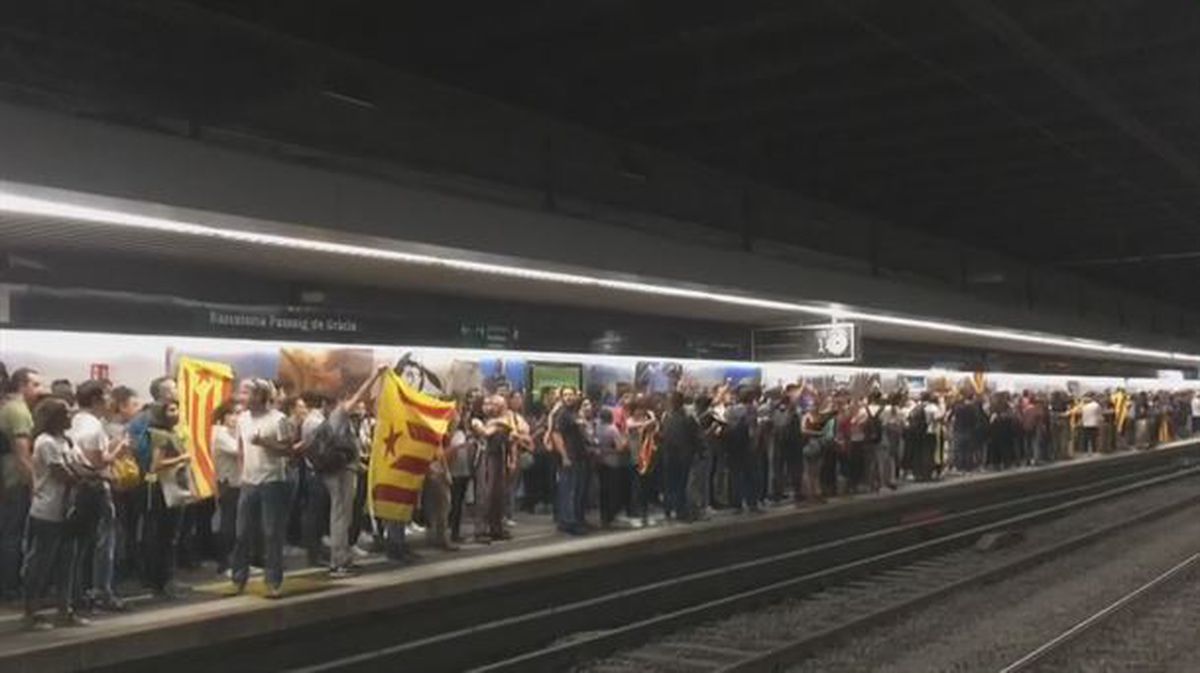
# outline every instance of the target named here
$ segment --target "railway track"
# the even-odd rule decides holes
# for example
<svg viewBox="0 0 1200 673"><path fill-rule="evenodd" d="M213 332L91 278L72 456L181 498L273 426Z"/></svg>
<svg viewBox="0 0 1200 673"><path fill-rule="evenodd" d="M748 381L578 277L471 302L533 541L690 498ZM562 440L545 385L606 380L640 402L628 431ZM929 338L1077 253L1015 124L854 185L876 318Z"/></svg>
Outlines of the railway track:
<svg viewBox="0 0 1200 673"><path fill-rule="evenodd" d="M732 642L719 633L699 631L697 637L673 636L643 652L625 668L615 659L590 664L587 670L718 670L733 671L772 670L863 625L884 619L975 582L984 581L1046 557L1199 500L1200 495L1134 516L1060 543L1057 551L1050 551L980 573L961 561L966 548L983 533L1027 526L1123 496L1199 475L1200 468L1149 470L949 513L935 522L921 521L877 530L604 593L538 610L524 612L419 639L284 669L297 672L392 670L397 661L423 661L425 670L528 671L565 669L706 621L776 603L789 597L805 596L811 608L802 639L782 637L762 638L752 643ZM532 630L561 636L551 644L527 649L482 665L455 645L473 642L533 641ZM642 617L660 602L672 607ZM418 653L441 653L438 660ZM862 606L848 614L845 605Z"/></svg>
<svg viewBox="0 0 1200 673"><path fill-rule="evenodd" d="M1200 598L1200 553L1194 553L1060 633L1002 669L1000 673L1033 673L1075 671L1194 670L1200 656L1195 652L1194 643L1198 602ZM1170 661L1178 654L1183 654L1183 660Z"/></svg>
<svg viewBox="0 0 1200 673"><path fill-rule="evenodd" d="M805 658L818 650L850 639L867 628L915 610L954 593L1009 576L1100 539L1189 506L1200 504L1200 495L1188 494L1090 530L996 561L969 549L959 549L861 575L847 575L844 568L831 568L818 575L852 577L800 595L787 603L744 615L746 619L729 618L679 632L608 658L580 666L577 670L592 673L626 673L650 670L676 673L776 671ZM1044 512L1033 512L956 534L968 539L1001 528L1018 528L1044 518ZM820 586L821 576L797 577L792 586ZM788 586L763 587L763 591L781 592L793 588ZM1079 507L1086 503L1064 503L1052 509ZM878 559L864 559L858 563L872 567ZM1103 494L1085 499L1096 503L1105 498Z"/></svg>

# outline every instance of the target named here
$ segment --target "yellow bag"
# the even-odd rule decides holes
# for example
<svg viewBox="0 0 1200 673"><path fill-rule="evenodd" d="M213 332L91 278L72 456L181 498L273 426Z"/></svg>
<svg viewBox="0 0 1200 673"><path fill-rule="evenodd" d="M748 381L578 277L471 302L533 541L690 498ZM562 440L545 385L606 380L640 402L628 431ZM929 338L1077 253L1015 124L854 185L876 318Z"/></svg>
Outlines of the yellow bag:
<svg viewBox="0 0 1200 673"><path fill-rule="evenodd" d="M113 487L116 491L123 492L135 489L142 483L142 475L141 470L135 458L129 454L118 458L111 463L110 467L113 478Z"/></svg>

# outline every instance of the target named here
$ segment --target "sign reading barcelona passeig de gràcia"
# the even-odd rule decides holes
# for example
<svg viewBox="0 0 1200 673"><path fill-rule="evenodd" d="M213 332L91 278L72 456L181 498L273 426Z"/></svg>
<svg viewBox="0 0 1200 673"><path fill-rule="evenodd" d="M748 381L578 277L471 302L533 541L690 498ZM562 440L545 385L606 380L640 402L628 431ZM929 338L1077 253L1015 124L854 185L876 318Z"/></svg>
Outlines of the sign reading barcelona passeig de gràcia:
<svg viewBox="0 0 1200 673"><path fill-rule="evenodd" d="M314 334L327 333L358 333L359 326L356 320L337 316L329 316L314 314L284 312L280 313L270 312L235 312L210 309L208 315L210 326L276 332L292 332Z"/></svg>

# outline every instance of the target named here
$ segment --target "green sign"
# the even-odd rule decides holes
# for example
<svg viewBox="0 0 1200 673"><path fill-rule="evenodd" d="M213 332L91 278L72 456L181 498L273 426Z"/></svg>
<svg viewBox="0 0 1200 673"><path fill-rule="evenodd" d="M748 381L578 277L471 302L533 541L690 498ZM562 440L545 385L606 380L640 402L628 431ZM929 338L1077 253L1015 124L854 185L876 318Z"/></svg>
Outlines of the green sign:
<svg viewBox="0 0 1200 673"><path fill-rule="evenodd" d="M582 389L582 365L574 364L564 364L530 363L530 374L531 392L540 399L549 391L568 386L578 390ZM549 402L543 398L542 402Z"/></svg>

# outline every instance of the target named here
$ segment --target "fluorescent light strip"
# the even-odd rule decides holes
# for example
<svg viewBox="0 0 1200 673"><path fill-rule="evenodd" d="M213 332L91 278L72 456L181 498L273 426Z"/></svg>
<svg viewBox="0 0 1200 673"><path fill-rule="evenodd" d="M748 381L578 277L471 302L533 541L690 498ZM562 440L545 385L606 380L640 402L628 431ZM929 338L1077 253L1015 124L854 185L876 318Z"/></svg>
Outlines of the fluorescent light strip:
<svg viewBox="0 0 1200 673"><path fill-rule="evenodd" d="M576 273L530 269L500 264L451 258L284 235L242 231L109 209L97 208L0 192L0 211L37 216L64 218L100 224L210 238L236 242L350 256L540 281L677 298L690 299L820 317L883 324L1098 353L1122 355L1178 362L1200 363L1200 355L1145 349L1073 338L1052 336L997 329L971 327L952 323L849 310L839 305L817 306L657 284L606 278Z"/></svg>

